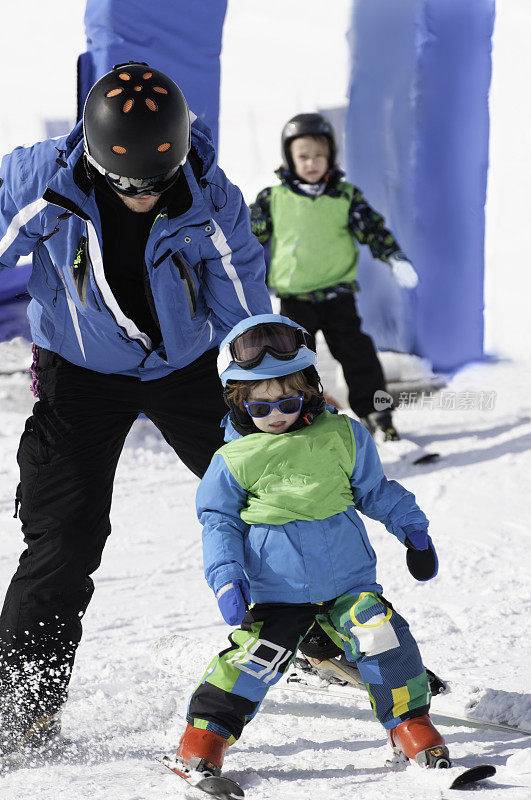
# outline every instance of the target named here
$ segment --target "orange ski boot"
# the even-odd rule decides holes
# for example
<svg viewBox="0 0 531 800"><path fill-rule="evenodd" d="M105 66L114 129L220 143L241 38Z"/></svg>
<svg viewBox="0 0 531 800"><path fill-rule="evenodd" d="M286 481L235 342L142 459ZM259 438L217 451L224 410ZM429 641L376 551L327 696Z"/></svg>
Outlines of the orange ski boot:
<svg viewBox="0 0 531 800"><path fill-rule="evenodd" d="M428 714L409 719L387 732L395 757L394 764L405 762L410 759L415 760L420 766L431 768L447 768L451 766L448 749L442 736L433 725Z"/></svg>
<svg viewBox="0 0 531 800"><path fill-rule="evenodd" d="M229 746L228 741L220 735L211 731L197 728L188 724L178 746L175 760L177 769L184 778L188 776L182 773L199 772L212 776L220 776L225 754ZM179 770L181 764L183 769Z"/></svg>

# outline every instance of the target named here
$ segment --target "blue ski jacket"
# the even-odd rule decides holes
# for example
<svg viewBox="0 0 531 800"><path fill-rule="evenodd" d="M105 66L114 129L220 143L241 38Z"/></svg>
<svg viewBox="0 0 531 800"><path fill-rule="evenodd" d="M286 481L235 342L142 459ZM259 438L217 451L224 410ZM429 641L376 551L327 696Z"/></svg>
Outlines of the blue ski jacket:
<svg viewBox="0 0 531 800"><path fill-rule="evenodd" d="M245 490L235 477L224 457L224 447L217 451L199 486L196 499L197 513L203 528L203 554L205 578L215 594L228 582L248 579L253 603L315 603L327 601L347 592L383 591L376 581L376 557L359 512L380 522L403 543L408 535L416 531L427 531L428 520L415 501L415 497L396 481L390 481L385 477L373 439L363 425L350 418L355 443L355 462L347 487L352 496L352 504L345 510L323 519L294 519L282 525L262 523L245 524L240 513L248 507L250 491ZM289 456L290 434L289 430L283 434L259 434L268 437L281 437L286 449L279 448L277 458L267 464L268 473L285 475L285 491L290 492ZM311 480L326 484L327 476L326 459L313 449L307 463ZM226 416L225 420L226 440L238 436ZM290 435L304 437L304 429ZM293 491L298 491L298 482L293 481Z"/></svg>
<svg viewBox="0 0 531 800"><path fill-rule="evenodd" d="M81 123L67 136L16 149L4 157L0 168L0 270L15 267L19 258L31 254L33 266L27 289L32 298L27 310L34 342L75 364L103 373L117 373L148 380L159 378L194 361L207 350L216 347L233 326L246 316L272 312L266 285L263 249L251 232L249 212L241 194L217 165L209 128L192 115L192 145L203 167L197 181L189 161L182 167L193 199L188 211L173 217L165 210L154 220L145 249L146 269L163 340L155 349L147 335L122 312L105 278L100 219L92 185L83 166L83 140Z"/></svg>

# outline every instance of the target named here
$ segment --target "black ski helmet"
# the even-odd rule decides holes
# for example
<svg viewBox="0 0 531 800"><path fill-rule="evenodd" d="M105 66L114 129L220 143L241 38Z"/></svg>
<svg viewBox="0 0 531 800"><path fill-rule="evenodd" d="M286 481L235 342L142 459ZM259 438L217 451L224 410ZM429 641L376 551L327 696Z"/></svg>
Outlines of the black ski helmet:
<svg viewBox="0 0 531 800"><path fill-rule="evenodd" d="M285 163L291 172L295 171L290 152L290 145L294 139L304 136L325 136L328 140L330 148L329 167L331 168L335 165L337 154L337 149L334 131L332 126L325 117L317 113L303 113L295 116L287 122L283 129L281 139L281 145L282 155Z"/></svg>
<svg viewBox="0 0 531 800"><path fill-rule="evenodd" d="M187 103L179 87L166 75L142 62L130 62L116 66L93 85L86 99L83 115L84 145L88 161L101 173L135 179L151 178L166 175L184 163L190 148L190 121Z"/></svg>

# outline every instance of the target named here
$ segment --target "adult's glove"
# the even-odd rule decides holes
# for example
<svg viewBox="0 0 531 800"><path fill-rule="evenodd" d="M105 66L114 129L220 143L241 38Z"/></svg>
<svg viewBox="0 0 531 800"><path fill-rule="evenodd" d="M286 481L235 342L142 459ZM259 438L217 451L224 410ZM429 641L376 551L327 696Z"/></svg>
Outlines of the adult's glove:
<svg viewBox="0 0 531 800"><path fill-rule="evenodd" d="M407 549L406 560L409 571L414 578L419 581L427 581L435 577L438 571L438 558L430 536L424 531L417 531L408 535L405 542Z"/></svg>
<svg viewBox="0 0 531 800"><path fill-rule="evenodd" d="M247 605L251 603L251 598L249 584L244 580L238 580L226 584L220 588L216 595L217 602L222 615L226 623L230 625L240 625L244 618Z"/></svg>
<svg viewBox="0 0 531 800"><path fill-rule="evenodd" d="M393 276L401 288L412 289L417 286L419 280L418 275L410 262L402 252L396 252L388 258L388 263L391 269Z"/></svg>

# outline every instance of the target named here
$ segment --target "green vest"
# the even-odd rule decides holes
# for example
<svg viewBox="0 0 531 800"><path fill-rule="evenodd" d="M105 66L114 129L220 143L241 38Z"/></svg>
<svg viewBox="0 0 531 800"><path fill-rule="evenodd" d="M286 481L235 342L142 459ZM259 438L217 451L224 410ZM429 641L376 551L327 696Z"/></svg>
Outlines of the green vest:
<svg viewBox="0 0 531 800"><path fill-rule="evenodd" d="M281 434L255 433L229 442L218 451L223 457L233 477L248 494L248 504L241 512L241 518L248 524L262 523L280 525L297 519L306 521L323 519L344 511L354 504L350 479L354 468L356 453L355 439L349 418L343 415L335 415L326 411L316 417L311 425L295 431Z"/></svg>
<svg viewBox="0 0 531 800"><path fill-rule="evenodd" d="M270 204L272 225L271 252L268 283L281 296L313 291L343 283L353 282L356 278L358 257L358 249L352 234L347 226L349 209L354 189L352 185L342 181L338 185L341 196L329 196L325 194L314 198L297 194L284 185L271 187Z"/></svg>

